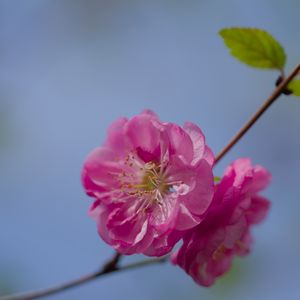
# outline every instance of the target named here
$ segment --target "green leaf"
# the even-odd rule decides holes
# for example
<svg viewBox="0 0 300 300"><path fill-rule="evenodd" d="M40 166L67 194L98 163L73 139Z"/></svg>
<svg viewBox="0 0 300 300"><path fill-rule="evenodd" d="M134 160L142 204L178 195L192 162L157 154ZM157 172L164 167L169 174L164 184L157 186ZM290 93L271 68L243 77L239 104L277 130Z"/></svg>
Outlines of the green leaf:
<svg viewBox="0 0 300 300"><path fill-rule="evenodd" d="M283 47L267 32L263 30L254 28L224 28L219 33L223 38L225 43L231 51L231 54L236 58L242 62L247 64L253 67L269 69L274 69L283 70L286 60L286 56Z"/></svg>
<svg viewBox="0 0 300 300"><path fill-rule="evenodd" d="M288 89L292 91L293 95L298 96L300 96L300 80L298 79L299 80L294 80L289 83L288 88Z"/></svg>

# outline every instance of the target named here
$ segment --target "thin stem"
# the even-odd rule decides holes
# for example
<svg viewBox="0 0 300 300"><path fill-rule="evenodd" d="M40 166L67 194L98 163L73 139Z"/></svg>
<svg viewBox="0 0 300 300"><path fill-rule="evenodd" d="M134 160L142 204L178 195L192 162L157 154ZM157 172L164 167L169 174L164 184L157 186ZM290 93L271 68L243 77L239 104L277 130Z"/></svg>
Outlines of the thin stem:
<svg viewBox="0 0 300 300"><path fill-rule="evenodd" d="M118 265L119 260L120 261L122 254L120 254L120 253L116 251L113 257L105 264L104 265L102 269L102 272L107 273L108 273L116 269L117 269Z"/></svg>
<svg viewBox="0 0 300 300"><path fill-rule="evenodd" d="M16 295L0 297L0 300L29 300L36 299L54 294L60 292L65 291L71 288L79 286L83 284L91 281L103 276L111 273L120 272L146 266L165 262L167 260L167 256L159 259L151 259L137 262L133 263L120 267L116 267L112 269L108 269L102 268L102 270L91 273L74 280L49 288L38 291L29 292Z"/></svg>
<svg viewBox="0 0 300 300"><path fill-rule="evenodd" d="M289 76L282 81L265 102L259 109L249 120L237 133L227 145L217 156L215 161L216 163L220 161L229 150L236 144L264 113L275 101L282 93L282 92L293 79L300 71L300 63L290 74Z"/></svg>
<svg viewBox="0 0 300 300"><path fill-rule="evenodd" d="M71 288L76 287L100 277L104 276L111 273L123 271L137 268L154 264L166 262L168 260L169 256L157 259L151 259L138 262L126 265L122 267L118 267L118 263L122 255L116 252L110 261L105 264L100 271L95 272L63 284L58 285L51 288L21 294L8 296L0 297L0 300L29 300L36 299L60 292L64 291ZM281 94L291 80L300 73L300 63L291 73L288 77L281 82L271 95L259 109L251 118L240 130L232 139L228 144L217 156L215 162L219 162L224 156L244 135L254 124Z"/></svg>

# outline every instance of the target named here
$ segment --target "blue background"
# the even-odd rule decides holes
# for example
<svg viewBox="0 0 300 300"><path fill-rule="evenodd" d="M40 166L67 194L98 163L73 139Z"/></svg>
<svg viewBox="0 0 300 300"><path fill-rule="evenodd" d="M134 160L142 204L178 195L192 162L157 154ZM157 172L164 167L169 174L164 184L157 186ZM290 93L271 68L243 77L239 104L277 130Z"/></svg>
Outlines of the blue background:
<svg viewBox="0 0 300 300"><path fill-rule="evenodd" d="M83 161L89 151L104 141L108 125L119 116L132 116L147 108L153 109L164 120L181 124L185 121L195 122L202 128L212 149L217 153L245 121L271 93L278 73L251 69L231 58L217 33L221 28L231 26L247 26L264 28L273 34L285 47L288 57L287 70L291 69L299 60L300 1L294 0L251 0L203 1L154 0L150 1L116 0L60 0L30 0L24 1L0 0L0 278L0 294L42 288L74 278L94 270L111 256L113 250L98 238L94 222L86 216L91 200L84 194L80 181L80 173ZM254 230L255 242L250 256L237 260L232 271L210 289L199 287L181 270L170 265L154 266L106 277L67 292L49 297L49 299L208 299L299 299L300 254L299 215L300 204L299 175L300 169L299 152L300 100L294 97L281 97L251 131L222 161L216 169L216 175L221 175L226 165L238 157L248 156L271 171L273 175L272 185L264 193L272 202L272 209L266 221ZM143 257L125 257L123 263L137 260Z"/></svg>

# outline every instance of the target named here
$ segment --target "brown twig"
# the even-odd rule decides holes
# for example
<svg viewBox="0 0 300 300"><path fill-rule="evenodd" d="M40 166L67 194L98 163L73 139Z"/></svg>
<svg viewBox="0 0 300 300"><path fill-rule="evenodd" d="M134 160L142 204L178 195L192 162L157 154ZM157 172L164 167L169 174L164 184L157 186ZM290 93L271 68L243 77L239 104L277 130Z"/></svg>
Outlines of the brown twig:
<svg viewBox="0 0 300 300"><path fill-rule="evenodd" d="M99 271L94 272L86 275L74 280L56 286L41 290L37 291L8 296L0 297L1 300L28 300L37 299L68 290L68 289L79 286L85 283L89 282L105 275L112 274L110 273L120 272L128 270L155 264L162 263L167 261L168 257L164 257L159 259L150 259L138 262L133 263L120 267L108 268L104 267Z"/></svg>
<svg viewBox="0 0 300 300"><path fill-rule="evenodd" d="M230 149L237 143L254 124L263 114L275 101L282 93L285 89L287 86L300 71L300 63L290 74L290 75L283 80L281 82L270 96L260 108L238 132L227 145L227 146L223 148L221 152L217 155L215 162L219 162Z"/></svg>
<svg viewBox="0 0 300 300"><path fill-rule="evenodd" d="M36 299L54 294L83 284L91 281L102 276L112 273L117 272L138 268L144 266L160 263L166 262L168 260L169 256L157 259L151 259L138 262L119 267L118 264L122 254L116 253L110 260L98 271L60 285L54 286L54 287L37 291L15 295L0 297L0 300L29 300ZM300 71L300 63L291 73L288 77L281 81L281 82L274 91L271 95L259 109L223 149L216 157L215 162L218 163L224 156L244 135L282 93L289 83Z"/></svg>
<svg viewBox="0 0 300 300"><path fill-rule="evenodd" d="M107 273L111 272L117 269L118 267L118 262L120 261L121 255L121 254L116 251L113 257L103 266L102 271L102 272Z"/></svg>

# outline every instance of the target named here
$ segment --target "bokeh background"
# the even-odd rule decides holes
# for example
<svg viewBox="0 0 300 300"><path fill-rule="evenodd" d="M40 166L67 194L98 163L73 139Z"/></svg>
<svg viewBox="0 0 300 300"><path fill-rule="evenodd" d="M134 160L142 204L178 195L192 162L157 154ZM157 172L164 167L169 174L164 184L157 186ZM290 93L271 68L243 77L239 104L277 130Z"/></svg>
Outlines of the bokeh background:
<svg viewBox="0 0 300 300"><path fill-rule="evenodd" d="M181 123L188 120L197 123L206 134L208 143L216 153L226 144L229 139L270 93L278 74L249 68L231 58L217 33L221 28L231 26L249 26L267 29L284 45L288 56L288 70L299 61L300 2L296 0L229 0L225 1L207 0L153 0L149 1L117 0L30 0L24 1L0 0L0 272L0 295L50 286L79 276L94 270L112 255L112 250L97 237L95 223L86 216L91 201L83 192L80 181L82 162L89 151L103 142L108 125L121 115L130 117L146 108L152 108L163 120ZM197 286L183 271L170 265L154 266L106 277L67 292L49 297L49 299L174 299L300 299L300 238L299 231L300 192L299 188L300 168L299 154L300 100L294 97L282 97L255 126L251 131L225 158L216 169L216 175L221 175L226 165L238 157L248 156L269 169L273 175L273 183L264 194L273 201L269 218L254 230L255 242L251 256L236 261L231 272L210 289ZM134 261L142 257L125 257L124 262Z"/></svg>

